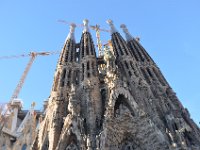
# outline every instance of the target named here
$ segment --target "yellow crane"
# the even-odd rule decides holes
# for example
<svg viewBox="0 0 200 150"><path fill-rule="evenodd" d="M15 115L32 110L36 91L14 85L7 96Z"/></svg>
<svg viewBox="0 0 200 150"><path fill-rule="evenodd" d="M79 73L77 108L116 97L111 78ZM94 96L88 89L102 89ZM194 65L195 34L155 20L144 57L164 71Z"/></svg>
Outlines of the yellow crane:
<svg viewBox="0 0 200 150"><path fill-rule="evenodd" d="M29 60L27 65L26 66L24 71L16 87L11 97L9 102L8 102L5 110L2 110L5 108L0 108L2 109L0 115L0 129L2 129L4 125L5 115L7 115L7 114L9 110L9 105L14 99L18 98L18 96L22 88L28 73L34 61L37 56L46 56L55 54L59 54L61 52L59 51L50 51L48 52L31 52L28 54L15 55L9 56L4 56L0 57L0 60L3 59L22 58L20 57L30 57L30 60Z"/></svg>
<svg viewBox="0 0 200 150"><path fill-rule="evenodd" d="M94 25L96 26L90 26L90 28L96 31L97 44L98 48L98 56L101 57L104 55L104 51L102 47L102 44L100 36L100 31L109 32L111 31L105 29L101 29L99 25Z"/></svg>

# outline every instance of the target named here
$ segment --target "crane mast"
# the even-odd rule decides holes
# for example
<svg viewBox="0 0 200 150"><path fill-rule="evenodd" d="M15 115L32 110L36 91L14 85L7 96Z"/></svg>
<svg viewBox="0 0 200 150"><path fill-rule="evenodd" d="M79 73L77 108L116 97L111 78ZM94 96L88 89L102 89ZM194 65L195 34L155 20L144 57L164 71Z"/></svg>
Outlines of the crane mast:
<svg viewBox="0 0 200 150"><path fill-rule="evenodd" d="M16 87L10 100L11 103L14 99L18 98L18 96L22 88L28 73L36 57L36 56L40 55L45 56L45 55L49 55L52 53L48 52L30 52L29 56L31 57L22 75L18 84L17 83L17 87Z"/></svg>
<svg viewBox="0 0 200 150"><path fill-rule="evenodd" d="M31 52L28 54L16 55L10 56L6 56L0 57L0 59L8 59L24 57L30 57L30 59L27 65L26 66L24 71L14 91L10 99L9 103L7 103L7 106L5 110L3 106L1 107L0 108L0 133L2 128L3 128L6 114L8 113L10 108L9 107L13 101L14 99L18 98L18 96L22 88L28 73L36 57L40 55L41 56L45 56L49 55L56 54L60 53L60 51L51 51L49 52Z"/></svg>
<svg viewBox="0 0 200 150"><path fill-rule="evenodd" d="M96 31L97 44L98 52L98 56L101 57L103 56L103 52L102 45L100 37L100 26L98 25L94 26L90 26L92 29Z"/></svg>
<svg viewBox="0 0 200 150"><path fill-rule="evenodd" d="M22 87L29 71L33 63L36 56L36 54L32 52L31 54L30 52L31 57L23 73L23 74L20 79L19 84L18 82L17 86L14 91L13 95L11 97L10 102L18 97L19 94L21 89L22 89Z"/></svg>

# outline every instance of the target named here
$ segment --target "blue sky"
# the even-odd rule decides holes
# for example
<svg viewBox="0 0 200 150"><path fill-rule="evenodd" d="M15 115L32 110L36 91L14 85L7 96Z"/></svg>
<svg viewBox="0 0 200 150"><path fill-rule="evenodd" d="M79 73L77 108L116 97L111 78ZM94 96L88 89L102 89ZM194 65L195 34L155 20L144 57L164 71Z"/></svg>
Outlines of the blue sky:
<svg viewBox="0 0 200 150"><path fill-rule="evenodd" d="M83 19L88 18L91 25L100 24L101 28L110 29L106 23L106 19L112 19L119 32L122 33L119 27L122 23L126 24L133 36L139 36L141 39L141 43L152 57L160 68L169 83L177 94L183 105L189 109L192 117L196 122L200 122L200 87L200 71L199 67L200 61L200 48L199 44L200 26L200 0L153 0L149 1L145 0L108 0L95 1L89 0L82 1L78 0L69 1L63 0L52 1L42 0L34 0L34 1L20 0L16 1L0 0L0 56L6 56L22 54L26 54L32 51L54 51L61 50L69 30L68 26L57 22L58 18L71 22L81 24ZM29 73L19 96L24 102L24 108L28 110L32 101L36 101L37 109L41 109L43 100L47 99L50 93L57 61L59 56L57 55L45 56L37 57ZM19 58L17 59L0 59L0 66L1 71L0 79L0 102L8 102L29 59L30 58ZM80 40L82 28L76 28L76 41ZM102 42L107 41L110 37L108 33L102 33ZM95 40L94 32L91 31Z"/></svg>

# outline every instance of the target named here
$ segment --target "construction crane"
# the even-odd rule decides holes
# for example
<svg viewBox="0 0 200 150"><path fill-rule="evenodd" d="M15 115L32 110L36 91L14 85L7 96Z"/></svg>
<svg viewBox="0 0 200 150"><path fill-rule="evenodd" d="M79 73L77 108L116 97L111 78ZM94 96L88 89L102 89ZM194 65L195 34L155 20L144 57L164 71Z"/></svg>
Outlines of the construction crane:
<svg viewBox="0 0 200 150"><path fill-rule="evenodd" d="M5 109L4 112L0 114L0 125L5 123L2 121L4 120L4 116L8 113L9 109L9 105L14 99L18 98L18 96L22 88L28 73L34 61L37 56L46 56L60 53L60 51L51 51L47 52L31 52L28 54L17 55L7 56L0 57L0 60L3 59L22 58L20 57L30 57L30 59L20 79L12 95L8 104L7 105L6 111Z"/></svg>
<svg viewBox="0 0 200 150"><path fill-rule="evenodd" d="M38 56L46 56L51 54L48 52L30 52L30 54L27 54L31 57L21 77L19 82L18 82L17 86L14 91L12 96L11 97L10 102L14 99L18 98L18 96L21 90L26 78L29 71L37 55Z"/></svg>
<svg viewBox="0 0 200 150"><path fill-rule="evenodd" d="M99 25L94 25L96 26L90 26L90 28L96 31L97 44L98 48L98 56L101 57L104 55L104 52L102 48L102 44L100 36L100 31L109 32L111 31L105 29L101 29Z"/></svg>
<svg viewBox="0 0 200 150"><path fill-rule="evenodd" d="M100 31L106 32L110 32L110 30L100 28L100 26L98 25L93 26L95 25L93 25L88 26L93 30L97 31L96 32L97 44L98 52L98 56L101 57L104 55L104 51L102 47L102 44L100 36ZM65 24L71 25L73 23L68 22L64 20L59 20L57 21ZM82 24L76 24L76 26L80 27L84 27L84 25Z"/></svg>

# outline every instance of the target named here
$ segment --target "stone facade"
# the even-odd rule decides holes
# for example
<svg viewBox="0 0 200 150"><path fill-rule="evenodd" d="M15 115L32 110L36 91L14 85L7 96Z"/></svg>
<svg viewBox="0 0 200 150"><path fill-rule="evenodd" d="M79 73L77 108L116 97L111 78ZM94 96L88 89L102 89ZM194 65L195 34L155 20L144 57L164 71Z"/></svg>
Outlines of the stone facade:
<svg viewBox="0 0 200 150"><path fill-rule="evenodd" d="M88 20L84 20L84 29L79 43L76 43L74 35L75 25L71 25L70 32L66 40L57 65L52 90L48 102L48 106L46 110L44 119L40 125L39 131L32 146L32 150L128 150L200 150L200 130L190 117L188 111L182 106L175 93L165 79L160 70L152 59L138 41L130 35L125 25L121 25L127 40L125 41L113 24L111 20L107 21L111 29L111 40L109 48L105 50L104 57L97 58L93 41L88 26Z"/></svg>

